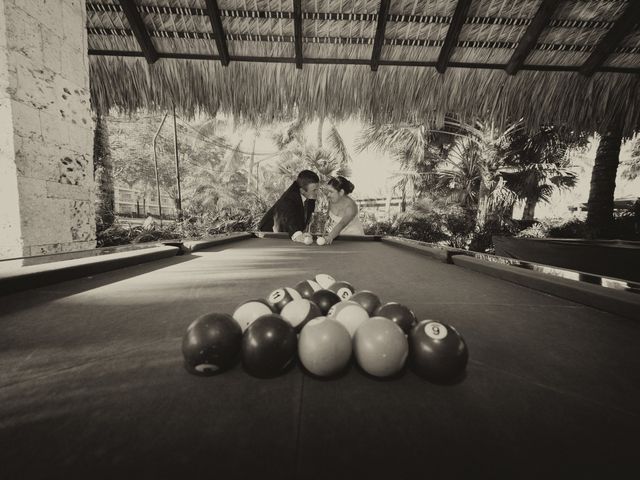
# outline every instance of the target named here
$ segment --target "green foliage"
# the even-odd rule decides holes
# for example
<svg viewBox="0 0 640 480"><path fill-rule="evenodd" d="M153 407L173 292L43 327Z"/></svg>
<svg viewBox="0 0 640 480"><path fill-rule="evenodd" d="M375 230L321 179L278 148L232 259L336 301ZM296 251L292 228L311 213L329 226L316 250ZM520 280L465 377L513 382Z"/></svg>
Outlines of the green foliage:
<svg viewBox="0 0 640 480"><path fill-rule="evenodd" d="M542 222L538 222L529 227L519 232L516 236L522 238L559 238L580 239L589 238L589 228L585 221L578 219L565 220L559 219L552 219ZM617 214L613 219L609 233L610 238L625 240L640 240L640 225L636 226L636 220L634 216L631 212L623 212Z"/></svg>
<svg viewBox="0 0 640 480"><path fill-rule="evenodd" d="M640 136L638 136L635 141L631 155L631 158L623 163L622 168L623 166L622 174L623 178L631 181L634 180L640 176Z"/></svg>
<svg viewBox="0 0 640 480"><path fill-rule="evenodd" d="M132 226L124 222L116 224L98 233L98 247L102 247L165 240L200 239L215 235L237 232L251 231L255 229L257 224L260 219L261 213L245 208L238 208L226 207L214 212L209 211L198 215L191 215L186 212L182 221L166 222L162 226L156 225L149 229L145 229L141 226Z"/></svg>
<svg viewBox="0 0 640 480"><path fill-rule="evenodd" d="M159 116L124 119L115 117L109 118L111 129L111 141L114 169L114 180L132 186L136 185L147 191L156 191L156 184L153 139L162 120ZM197 185L219 185L226 154L231 148L222 137L213 136L209 137L198 136L187 123L179 121L177 125L182 195L187 204ZM158 135L155 152L158 163L158 176L161 190L171 198L175 200L177 196L176 172L172 120L168 117Z"/></svg>
<svg viewBox="0 0 640 480"><path fill-rule="evenodd" d="M141 226L134 226L124 223L116 223L101 231L97 231L97 247L105 247L155 241L172 239L176 238L173 226L169 224L165 227L152 230L146 230Z"/></svg>
<svg viewBox="0 0 640 480"><path fill-rule="evenodd" d="M371 235L382 235L399 236L415 240L451 246L458 248L466 248L472 239L475 226L475 218L472 212L466 211L460 207L439 205L434 202L423 201L414 206L411 211L399 214L390 221L377 221L372 217L364 217L363 222L365 233Z"/></svg>
<svg viewBox="0 0 640 480"><path fill-rule="evenodd" d="M548 236L548 226L540 222L538 222L533 224L533 225L522 230L515 235L518 238L544 238Z"/></svg>
<svg viewBox="0 0 640 480"><path fill-rule="evenodd" d="M393 223L390 221L378 221L373 218L367 218L363 219L363 228L366 235L375 235L388 236L395 235L395 232L393 228Z"/></svg>
<svg viewBox="0 0 640 480"><path fill-rule="evenodd" d="M434 213L417 213L413 212L408 214L403 214L397 217L393 225L395 235L410 239L418 240L431 243L436 243L445 241L448 237L444 230L444 223L442 218L438 215Z"/></svg>
<svg viewBox="0 0 640 480"><path fill-rule="evenodd" d="M550 226L547 233L550 238L586 238L588 233L586 223L581 220L575 219L555 226Z"/></svg>
<svg viewBox="0 0 640 480"><path fill-rule="evenodd" d="M490 217L480 228L476 227L468 247L471 251L491 253L494 253L492 238L494 235L499 236L513 236L518 233L518 226L513 222L497 217Z"/></svg>

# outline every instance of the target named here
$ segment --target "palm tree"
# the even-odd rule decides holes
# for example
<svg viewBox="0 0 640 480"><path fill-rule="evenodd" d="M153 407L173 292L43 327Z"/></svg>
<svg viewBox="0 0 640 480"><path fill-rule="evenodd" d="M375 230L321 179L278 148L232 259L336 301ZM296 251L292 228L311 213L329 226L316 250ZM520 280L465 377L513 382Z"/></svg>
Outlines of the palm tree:
<svg viewBox="0 0 640 480"><path fill-rule="evenodd" d="M94 149L93 156L95 184L98 186L96 198L96 213L98 228L105 229L113 224L115 217L114 184L113 165L109 143L109 136L108 127L101 114L97 114L94 135Z"/></svg>
<svg viewBox="0 0 640 480"><path fill-rule="evenodd" d="M484 226L490 216L494 216L496 212L503 211L511 206L513 202L513 195L505 187L505 183L499 173L503 160L500 154L500 148L510 136L521 130L523 126L521 121L510 124L503 130L499 130L493 125L478 121L473 124L460 123L459 127L461 131L465 132L470 143L466 150L473 152L479 173L479 184L478 188L476 226L480 229Z"/></svg>
<svg viewBox="0 0 640 480"><path fill-rule="evenodd" d="M389 153L394 156L400 165L401 169L396 176L397 182L393 190L404 192L402 197L406 197L406 190L412 190L414 198L422 196L434 186L431 177L427 174L434 171L436 165L445 157L455 138L455 129L451 128L452 122L448 120L443 130L431 129L425 124L391 125L386 124L369 126L362 131L358 141L357 148L360 153L369 148Z"/></svg>
<svg viewBox="0 0 640 480"><path fill-rule="evenodd" d="M395 181L391 192L400 192L401 198L401 212L405 212L407 207L407 192L411 193L413 204L434 186L428 174L433 171L443 155L443 141L439 144L435 139L437 134L425 124L418 124L396 125L383 124L369 126L362 131L358 140L357 150L361 152L369 148L389 153L398 161L401 169L392 176Z"/></svg>
<svg viewBox="0 0 640 480"><path fill-rule="evenodd" d="M351 158L347 148L335 125L331 125L326 141L326 146L322 139L322 131L319 126L317 144L309 143L304 135L304 124L300 121L296 121L285 129L274 136L274 140L281 152L280 156L281 161L278 167L281 173L290 177L295 176L300 169L309 168L318 173L322 182L335 175L350 176L351 172L350 168Z"/></svg>
<svg viewBox="0 0 640 480"><path fill-rule="evenodd" d="M372 148L390 152L399 160L405 174L400 180L399 186L413 185L418 196L431 192L438 193L447 184L462 186L463 191L459 192L467 205L476 204L478 209L478 224L483 225L490 209L499 207L510 200L510 196L497 175L499 163L496 153L498 145L513 131L521 127L520 121L513 124L503 131L499 131L491 126L480 122L472 124L464 123L453 117L447 117L442 129L434 129L425 124L409 125L374 125L364 130L359 141L358 149ZM459 175L466 168L471 169L469 178L458 183L452 181L450 177ZM477 183L477 194L473 192ZM439 165L445 165L441 172ZM475 202L470 200L475 196Z"/></svg>
<svg viewBox="0 0 640 480"><path fill-rule="evenodd" d="M232 206L238 204L238 195L243 195L247 192L248 174L245 157L239 150L241 142L238 142L233 149L226 151L226 160L217 162L218 166L225 164L222 169L199 168L197 174L191 177L193 190L189 200L197 210L215 210Z"/></svg>
<svg viewBox="0 0 640 480"><path fill-rule="evenodd" d="M608 236L613 217L613 205L617 171L619 163L619 156L622 139L621 129L617 127L611 127L601 137L597 151L591 179L590 190L588 201L587 230L592 238L604 238Z"/></svg>
<svg viewBox="0 0 640 480"><path fill-rule="evenodd" d="M437 179L436 188L436 194L444 197L448 202L457 204L467 210L477 209L480 180L480 163L479 150L474 142L469 139L460 139L450 150L448 156L438 167L433 175Z"/></svg>
<svg viewBox="0 0 640 480"><path fill-rule="evenodd" d="M518 199L526 201L522 220L534 220L536 205L541 201L548 202L555 189L566 189L574 187L577 182L577 174L572 170L570 154L573 149L586 146L587 140L585 135L550 126L544 126L532 135L521 131L510 137L499 153L506 168L502 169L501 176L505 179L508 189L512 191Z"/></svg>

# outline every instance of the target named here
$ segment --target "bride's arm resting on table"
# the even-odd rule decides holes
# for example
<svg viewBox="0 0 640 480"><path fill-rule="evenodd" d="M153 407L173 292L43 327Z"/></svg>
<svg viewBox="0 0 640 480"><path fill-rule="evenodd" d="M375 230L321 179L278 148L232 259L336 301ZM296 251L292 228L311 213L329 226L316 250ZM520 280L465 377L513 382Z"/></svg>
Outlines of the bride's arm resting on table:
<svg viewBox="0 0 640 480"><path fill-rule="evenodd" d="M337 223L329 234L325 236L326 243L330 245L333 241L348 224L354 219L358 212L356 206L352 204L347 206L345 213L339 222Z"/></svg>

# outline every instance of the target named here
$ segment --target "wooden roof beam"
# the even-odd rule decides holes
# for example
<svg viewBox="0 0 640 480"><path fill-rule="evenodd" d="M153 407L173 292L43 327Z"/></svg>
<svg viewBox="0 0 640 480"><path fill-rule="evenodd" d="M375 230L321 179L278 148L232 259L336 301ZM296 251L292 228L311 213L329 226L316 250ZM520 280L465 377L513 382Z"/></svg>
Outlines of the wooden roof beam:
<svg viewBox="0 0 640 480"><path fill-rule="evenodd" d="M377 71L379 65L382 49L384 42L387 20L390 4L390 0L381 0L380 5L377 22L376 34L374 41L371 62L371 71Z"/></svg>
<svg viewBox="0 0 640 480"><path fill-rule="evenodd" d="M585 62L580 69L581 74L588 77L601 67L618 45L633 29L640 21L640 1L636 0L629 0L624 11L615 22L599 44L595 48L589 57Z"/></svg>
<svg viewBox="0 0 640 480"><path fill-rule="evenodd" d="M472 0L459 0L456 6L456 9L447 33L444 44L441 50L436 64L436 68L439 73L445 73L449 61L457 44L459 36L469 11Z"/></svg>
<svg viewBox="0 0 640 480"><path fill-rule="evenodd" d="M294 0L294 33L295 49L295 53L296 69L302 69L303 59L302 34L302 11L301 0Z"/></svg>
<svg viewBox="0 0 640 480"><path fill-rule="evenodd" d="M517 48L511 57L505 68L506 72L510 75L514 75L518 73L531 51L534 49L542 32L549 25L552 15L563 0L544 0L521 39L519 40Z"/></svg>
<svg viewBox="0 0 640 480"><path fill-rule="evenodd" d="M311 58L307 57L304 62L308 64L353 65L370 65L370 60L354 58L350 59L342 58ZM237 56L231 56L230 60L236 62L280 63L295 64L295 57L279 57ZM525 65L520 70L535 71L566 72L578 72L581 67L570 65ZM507 65L499 63L449 62L448 67L457 68L499 70L504 70ZM220 56L207 54L177 53L159 52L160 58L169 58L191 60L219 60ZM89 49L88 54L94 56L139 57L144 57L143 53L139 51L107 50ZM385 66L427 67L431 68L435 67L436 61L416 61L380 60L379 64ZM597 71L609 73L619 73L640 75L640 68L628 67L602 67Z"/></svg>
<svg viewBox="0 0 640 480"><path fill-rule="evenodd" d="M136 7L135 0L118 0L126 17L130 27L133 32L142 51L148 63L152 64L157 61L159 57L157 52L147 31L141 16Z"/></svg>
<svg viewBox="0 0 640 480"><path fill-rule="evenodd" d="M217 0L205 0L207 14L210 20L217 48L221 63L224 66L228 66L230 59L224 30L221 19L220 10L217 3Z"/></svg>

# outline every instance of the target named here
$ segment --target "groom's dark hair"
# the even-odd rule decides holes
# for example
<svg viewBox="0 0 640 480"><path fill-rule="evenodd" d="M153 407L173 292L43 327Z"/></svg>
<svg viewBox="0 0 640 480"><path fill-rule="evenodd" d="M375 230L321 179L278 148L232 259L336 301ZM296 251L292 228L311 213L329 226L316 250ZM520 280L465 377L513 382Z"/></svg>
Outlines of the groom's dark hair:
<svg viewBox="0 0 640 480"><path fill-rule="evenodd" d="M312 171L308 170L302 170L298 175L296 182L300 188L306 189L309 184L315 183L319 183L320 180L318 175Z"/></svg>

